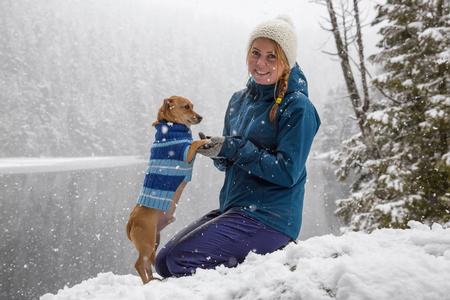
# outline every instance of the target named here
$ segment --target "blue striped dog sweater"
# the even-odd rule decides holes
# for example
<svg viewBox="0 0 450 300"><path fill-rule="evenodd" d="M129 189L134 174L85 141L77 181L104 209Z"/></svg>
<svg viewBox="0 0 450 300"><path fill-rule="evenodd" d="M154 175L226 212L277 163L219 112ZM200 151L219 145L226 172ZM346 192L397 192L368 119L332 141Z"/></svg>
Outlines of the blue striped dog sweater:
<svg viewBox="0 0 450 300"><path fill-rule="evenodd" d="M150 157L144 182L137 203L143 206L154 208L164 211L168 210L176 190L183 181L191 181L192 174L192 170L195 158L188 164L187 161L187 155L192 139L192 135L188 127L182 124L170 123L162 123L154 125L157 131L155 135L155 141L150 150Z"/></svg>

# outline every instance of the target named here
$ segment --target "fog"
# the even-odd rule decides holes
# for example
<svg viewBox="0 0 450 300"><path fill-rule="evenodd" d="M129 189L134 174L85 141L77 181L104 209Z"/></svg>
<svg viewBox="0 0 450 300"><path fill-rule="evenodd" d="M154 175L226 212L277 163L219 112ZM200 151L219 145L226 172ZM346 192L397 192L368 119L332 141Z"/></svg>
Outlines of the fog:
<svg viewBox="0 0 450 300"><path fill-rule="evenodd" d="M215 1L143 1L106 0L88 1L31 0L3 1L0 12L0 49L2 66L0 76L2 129L0 152L4 156L73 156L147 154L147 139L155 111L166 97L177 94L191 99L197 111L205 117L204 122L193 131L205 131L209 134L221 134L223 113L233 92L243 88L248 78L245 62L247 41L250 30L259 22L280 13L290 13L298 30L298 61L309 80L310 96L321 112L329 91L341 85L339 64L322 51L333 51L330 33L321 29L319 22L324 14L322 6L304 1L281 1L275 6L266 1L232 1L225 4Z"/></svg>
<svg viewBox="0 0 450 300"><path fill-rule="evenodd" d="M155 134L151 124L163 99L172 95L180 95L190 99L204 119L202 123L191 128L195 137L200 130L209 135L221 135L224 113L229 99L234 92L244 87L248 78L245 62L247 39L252 28L261 21L281 13L290 14L297 28L299 41L298 62L308 78L310 97L321 115L323 125L313 147L308 166L308 174L301 239L317 235L338 234L338 221L333 217L334 201L345 193L346 185L337 182L333 174L333 168L322 153L334 150L341 140L350 134L353 128L348 117L351 106L339 90L342 86L339 64L323 51L333 52L334 46L330 34L322 29L319 23L326 14L322 6L306 1L222 1L68 0L0 0L0 177L1 237L0 246L1 266L0 299L34 299L45 293L54 293L66 284L70 286L101 272L112 271L118 274L134 274L135 249L126 237L125 226L142 184L148 151ZM206 157L197 157L193 178L184 191L177 212L177 222L169 226L163 235L163 242L189 223L218 205L218 194L224 178ZM121 156L108 164L91 161L75 162L65 159L57 163L51 157L96 157ZM31 166L24 157L40 157L43 164ZM23 164L20 168L11 168L12 157ZM367 0L365 10L372 3Z"/></svg>

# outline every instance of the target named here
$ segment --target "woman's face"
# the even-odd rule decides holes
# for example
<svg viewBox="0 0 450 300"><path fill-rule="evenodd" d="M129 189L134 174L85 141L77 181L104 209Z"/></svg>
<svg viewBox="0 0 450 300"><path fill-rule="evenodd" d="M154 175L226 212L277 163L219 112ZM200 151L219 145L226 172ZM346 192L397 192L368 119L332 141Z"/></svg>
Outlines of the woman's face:
<svg viewBox="0 0 450 300"><path fill-rule="evenodd" d="M281 61L280 65L277 65L277 56L276 49L274 43L270 40L266 38L258 38L253 41L249 54L248 59L248 71L254 79L257 84L267 85L274 84L277 80L279 76L282 72L283 65Z"/></svg>

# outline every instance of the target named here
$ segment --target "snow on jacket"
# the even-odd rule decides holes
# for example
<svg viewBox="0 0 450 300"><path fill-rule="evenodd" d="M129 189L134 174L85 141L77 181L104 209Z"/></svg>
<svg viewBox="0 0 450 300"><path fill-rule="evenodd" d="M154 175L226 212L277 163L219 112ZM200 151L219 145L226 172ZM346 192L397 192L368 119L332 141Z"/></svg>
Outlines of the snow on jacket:
<svg viewBox="0 0 450 300"><path fill-rule="evenodd" d="M312 143L321 123L319 116L315 108L308 98L306 78L297 63L290 73L286 95L279 106L275 129L269 119L269 113L274 102L274 93L275 85L259 85L250 78L246 89L236 92L230 100L225 117L223 134L226 138L218 158L214 159L215 166L222 171L226 171L225 181L220 193L220 208L222 212L237 206L265 224L297 240L301 225L307 171L305 165Z"/></svg>
<svg viewBox="0 0 450 300"><path fill-rule="evenodd" d="M192 175L192 170L195 158L189 163L187 163L187 155L189 147L193 140L189 128L185 125L173 123L161 123L154 126L157 131L155 135L155 141L151 149L150 157L144 182L137 203L144 206L166 211L168 210L176 190L183 181L190 182Z"/></svg>

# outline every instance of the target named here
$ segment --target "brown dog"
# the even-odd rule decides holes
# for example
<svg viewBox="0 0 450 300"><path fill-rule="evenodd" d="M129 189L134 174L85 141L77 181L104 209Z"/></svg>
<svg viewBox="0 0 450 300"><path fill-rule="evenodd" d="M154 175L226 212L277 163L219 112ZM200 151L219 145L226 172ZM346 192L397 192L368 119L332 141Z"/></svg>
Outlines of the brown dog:
<svg viewBox="0 0 450 300"><path fill-rule="evenodd" d="M159 243L160 231L169 224L175 221L173 214L182 192L187 183L184 181L178 187L172 200L168 211L161 210L144 206L137 204L131 213L126 228L127 236L133 243L139 254L135 267L141 278L144 284L157 278L153 277L151 266L155 264L156 252ZM157 121L152 124L153 126L164 121L186 125L188 127L200 123L203 118L193 111L193 105L189 100L178 96L174 96L165 99L163 104L159 110L157 116ZM191 162L195 154L197 149L206 143L211 141L207 139L195 141L190 145L187 156L187 163Z"/></svg>

